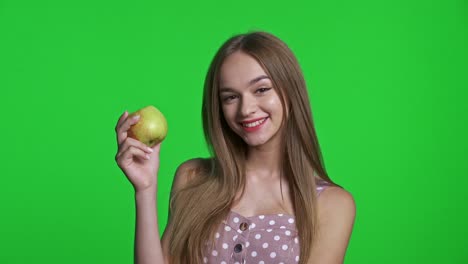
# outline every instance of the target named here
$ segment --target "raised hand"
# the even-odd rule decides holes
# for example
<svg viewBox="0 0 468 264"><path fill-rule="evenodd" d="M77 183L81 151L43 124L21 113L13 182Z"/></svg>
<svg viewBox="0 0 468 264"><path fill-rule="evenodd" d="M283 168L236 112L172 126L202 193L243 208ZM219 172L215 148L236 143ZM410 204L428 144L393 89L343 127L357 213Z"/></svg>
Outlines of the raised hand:
<svg viewBox="0 0 468 264"><path fill-rule="evenodd" d="M127 133L130 127L138 122L139 118L140 117L128 118L128 113L126 110L120 117L115 128L117 137L118 149L115 159L117 163L137 192L152 188L156 188L157 182L157 175L159 168L159 157L161 142L153 147L149 147L137 140L129 137Z"/></svg>

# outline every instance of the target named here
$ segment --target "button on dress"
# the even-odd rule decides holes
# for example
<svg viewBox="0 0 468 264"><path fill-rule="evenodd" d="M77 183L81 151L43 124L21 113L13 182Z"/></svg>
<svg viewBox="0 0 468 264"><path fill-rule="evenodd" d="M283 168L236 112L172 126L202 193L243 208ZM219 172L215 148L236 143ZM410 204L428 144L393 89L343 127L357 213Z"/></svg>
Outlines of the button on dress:
<svg viewBox="0 0 468 264"><path fill-rule="evenodd" d="M295 223L295 217L287 214L279 214L261 215L249 217L245 217L231 210L226 220L222 222L215 235L215 249L206 247L203 263L216 264L272 264L270 263L284 264L295 263L299 262L300 251L298 234ZM317 196L330 184L322 179L317 182Z"/></svg>

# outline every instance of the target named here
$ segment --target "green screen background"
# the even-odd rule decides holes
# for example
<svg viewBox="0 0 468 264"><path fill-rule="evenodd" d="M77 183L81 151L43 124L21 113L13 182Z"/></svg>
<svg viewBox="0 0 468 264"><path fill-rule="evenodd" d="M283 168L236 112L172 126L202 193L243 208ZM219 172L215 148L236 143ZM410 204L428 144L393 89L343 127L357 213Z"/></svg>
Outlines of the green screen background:
<svg viewBox="0 0 468 264"><path fill-rule="evenodd" d="M175 170L180 163L190 158L207 156L200 117L202 86L210 60L220 45L231 35L252 30L266 30L283 39L298 57L308 85L314 119L329 176L353 194L357 205L356 220L345 263L468 263L468 211L467 112L468 64L468 10L466 1L369 1L208 1L202 2L138 1L24 1L0 0L0 88L1 104L0 263L132 263L135 214L133 189L114 161L117 148L114 129L118 117L126 110L133 111L152 103L165 114L169 124L169 133L162 146L159 179L158 207L161 234L166 224L169 193Z"/></svg>

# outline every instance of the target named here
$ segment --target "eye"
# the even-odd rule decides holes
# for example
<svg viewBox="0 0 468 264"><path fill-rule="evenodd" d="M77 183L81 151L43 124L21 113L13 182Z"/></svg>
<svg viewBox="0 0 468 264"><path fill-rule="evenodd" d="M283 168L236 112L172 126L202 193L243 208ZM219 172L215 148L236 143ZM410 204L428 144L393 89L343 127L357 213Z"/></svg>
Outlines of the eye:
<svg viewBox="0 0 468 264"><path fill-rule="evenodd" d="M224 103L225 102L228 102L233 100L237 97L234 95L229 95L231 96L227 96L223 98Z"/></svg>
<svg viewBox="0 0 468 264"><path fill-rule="evenodd" d="M263 93L264 93L271 89L271 88L262 87L262 88L257 89L256 92Z"/></svg>

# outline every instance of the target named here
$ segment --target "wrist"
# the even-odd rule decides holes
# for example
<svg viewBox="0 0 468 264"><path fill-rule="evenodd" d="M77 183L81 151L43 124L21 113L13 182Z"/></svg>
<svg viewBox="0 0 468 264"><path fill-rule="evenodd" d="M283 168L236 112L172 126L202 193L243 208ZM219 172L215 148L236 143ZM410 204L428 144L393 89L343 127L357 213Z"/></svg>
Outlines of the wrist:
<svg viewBox="0 0 468 264"><path fill-rule="evenodd" d="M156 188L147 188L143 190L135 190L135 198L138 200L146 200L150 199L152 200L156 200Z"/></svg>

